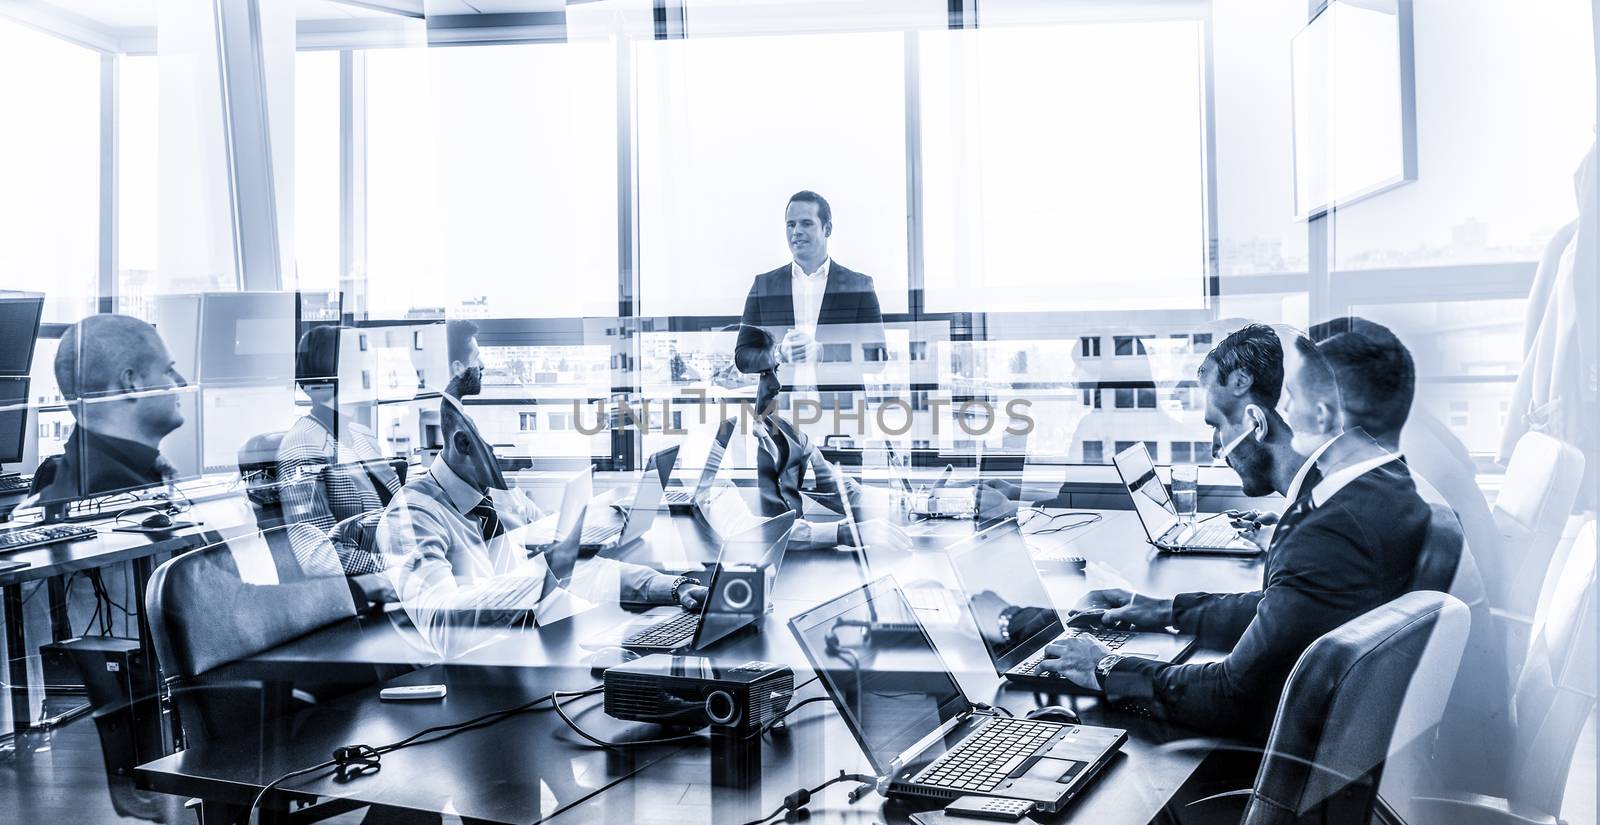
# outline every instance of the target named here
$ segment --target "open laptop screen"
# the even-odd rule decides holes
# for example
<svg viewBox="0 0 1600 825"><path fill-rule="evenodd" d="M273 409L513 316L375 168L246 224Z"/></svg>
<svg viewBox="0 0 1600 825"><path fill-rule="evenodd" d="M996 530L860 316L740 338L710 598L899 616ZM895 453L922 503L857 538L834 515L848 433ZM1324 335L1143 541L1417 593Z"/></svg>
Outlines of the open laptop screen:
<svg viewBox="0 0 1600 825"><path fill-rule="evenodd" d="M789 623L793 634L878 774L886 776L893 761L945 723L968 711L971 707L928 636L913 617L910 606L892 577L883 577L795 617Z"/></svg>
<svg viewBox="0 0 1600 825"><path fill-rule="evenodd" d="M1156 541L1166 534L1177 521L1176 511L1165 485L1157 475L1149 454L1143 443L1137 443L1114 456L1114 463L1124 484L1130 495L1137 513L1151 541Z"/></svg>
<svg viewBox="0 0 1600 825"><path fill-rule="evenodd" d="M1033 564L1028 548L1015 520L1009 520L972 536L948 549L949 557L989 655L1001 673L1025 660L1065 631L1042 580Z"/></svg>

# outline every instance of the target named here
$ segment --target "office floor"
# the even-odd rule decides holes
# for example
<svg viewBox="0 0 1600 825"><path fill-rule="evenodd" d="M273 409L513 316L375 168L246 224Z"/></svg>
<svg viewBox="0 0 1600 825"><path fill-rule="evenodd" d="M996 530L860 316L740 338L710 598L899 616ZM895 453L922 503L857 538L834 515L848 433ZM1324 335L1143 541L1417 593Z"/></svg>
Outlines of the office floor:
<svg viewBox="0 0 1600 825"><path fill-rule="evenodd" d="M119 815L113 805L111 793L102 765L99 742L92 721L83 717L47 733L28 737L29 750L0 765L0 820L25 823L72 822L85 824L154 821L172 823L194 823L194 816L183 809L181 800L156 794L139 801L155 819ZM1580 740L1569 777L1563 817L1570 825L1595 825L1597 821L1596 791L1597 747L1595 717L1591 715ZM328 821L353 824L362 821L361 811Z"/></svg>

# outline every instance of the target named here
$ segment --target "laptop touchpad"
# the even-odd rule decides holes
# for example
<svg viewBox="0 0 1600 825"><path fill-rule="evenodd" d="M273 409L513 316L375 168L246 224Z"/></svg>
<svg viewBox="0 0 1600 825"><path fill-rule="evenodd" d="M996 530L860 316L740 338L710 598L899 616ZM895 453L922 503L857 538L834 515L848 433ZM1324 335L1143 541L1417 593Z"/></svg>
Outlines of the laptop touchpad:
<svg viewBox="0 0 1600 825"><path fill-rule="evenodd" d="M1086 767L1086 763L1081 761L1047 757L1038 759L1021 779L1044 782L1054 782L1064 784L1070 783Z"/></svg>

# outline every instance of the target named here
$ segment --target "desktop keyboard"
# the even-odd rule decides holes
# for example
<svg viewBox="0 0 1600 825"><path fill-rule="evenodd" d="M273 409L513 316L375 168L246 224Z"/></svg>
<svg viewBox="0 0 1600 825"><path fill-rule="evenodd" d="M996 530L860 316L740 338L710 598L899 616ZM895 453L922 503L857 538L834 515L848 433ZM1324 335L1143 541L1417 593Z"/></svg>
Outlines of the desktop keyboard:
<svg viewBox="0 0 1600 825"><path fill-rule="evenodd" d="M33 477L13 473L0 475L0 495L25 495L29 492Z"/></svg>
<svg viewBox="0 0 1600 825"><path fill-rule="evenodd" d="M70 542L94 537L98 535L98 531L92 527L82 525L56 524L15 528L0 532L0 553L20 550L38 546L62 542Z"/></svg>
<svg viewBox="0 0 1600 825"><path fill-rule="evenodd" d="M1095 638L1111 650L1116 651L1134 637L1135 633L1098 628L1069 628L1069 635L1081 635L1086 633ZM1050 678L1056 676L1055 672L1039 670L1039 665L1045 658L1045 650L1041 649L1038 653L1011 669L1010 673Z"/></svg>
<svg viewBox="0 0 1600 825"><path fill-rule="evenodd" d="M646 628L624 639L623 646L659 647L669 649L676 649L692 640L699 624L700 614L693 612L686 612Z"/></svg>
<svg viewBox="0 0 1600 825"><path fill-rule="evenodd" d="M924 769L913 781L917 784L935 786L961 792L989 792L997 787L1018 767L1063 728L1061 724L1024 719L996 718Z"/></svg>
<svg viewBox="0 0 1600 825"><path fill-rule="evenodd" d="M670 506L688 506L692 504L692 492L680 489L668 489L663 492L663 503Z"/></svg>

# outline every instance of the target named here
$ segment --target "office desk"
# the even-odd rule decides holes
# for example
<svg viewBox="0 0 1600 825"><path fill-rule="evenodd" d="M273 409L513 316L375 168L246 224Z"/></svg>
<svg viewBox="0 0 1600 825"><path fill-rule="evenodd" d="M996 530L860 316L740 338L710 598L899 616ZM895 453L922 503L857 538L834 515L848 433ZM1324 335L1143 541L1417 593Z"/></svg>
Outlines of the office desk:
<svg viewBox="0 0 1600 825"><path fill-rule="evenodd" d="M572 808L575 821L742 822L767 813L795 788L812 786L843 770L870 772L859 748L828 701L798 710L784 732L745 747L655 746L621 754L592 751L549 713L534 713L385 756L380 773L346 782L323 776L296 778L290 787L320 797L460 814L493 822L529 822ZM336 745L391 742L422 728L520 704L555 689L595 685L588 671L589 650L621 637L631 617L614 606L603 606L534 632L485 637L483 645L446 665L435 662L396 681L403 684L447 683L452 689L444 702L379 703L374 685L290 720L288 730L247 741L204 742L138 769L140 783L154 790L202 797L215 806L246 804L263 785L283 773L323 761ZM1100 706L1092 697L1037 697L1030 691L1003 688L978 640L951 627L929 627L970 699L1024 711L1044 701L1077 705L1086 723L1128 728L1131 739L1102 776L1061 817L1075 821L1145 823L1199 765L1205 750L1163 747L1187 732ZM1051 553L1074 552L1091 560L1088 575L1046 572L1046 582L1058 605L1069 605L1090 587L1119 585L1157 594L1197 589L1228 591L1259 587L1260 561L1219 558L1168 558L1152 554L1132 513L1107 511L1099 523L1046 538ZM338 623L231 666L228 675L291 682L298 672L336 679L340 667L370 674L372 664L426 664L430 658L400 614L393 612ZM789 617L858 584L863 576L852 553L796 551L785 563L773 612L759 629L726 640L711 651L718 662L779 661L794 667L797 685L812 675L784 623ZM684 518L661 518L633 559L711 557L711 547ZM854 806L845 805L848 784L823 793L810 807L823 821L906 821L902 810L871 796ZM650 736L655 729L611 720L598 710L599 696L575 701L579 722L603 737ZM904 583L951 580L943 554L923 551L889 571ZM800 690L795 701L822 693L814 681ZM557 800L554 809L541 801L541 779ZM952 534L971 532L970 523L953 523Z"/></svg>
<svg viewBox="0 0 1600 825"><path fill-rule="evenodd" d="M205 545L255 527L255 518L242 492L201 501L177 518L198 524L162 535L115 532L116 519L112 516L83 523L100 531L95 538L67 543L56 543L5 554L4 559L27 562L29 566L0 572L0 597L4 606L5 639L8 662L7 690L12 708L12 734L23 731L31 725L27 667L28 649L23 610L23 585L41 580L48 589L52 641L60 642L69 636L64 578L73 573L130 561L134 580L133 606L139 618L140 638L147 662L154 666L154 652L148 646L149 635L144 612L144 588L158 558Z"/></svg>

